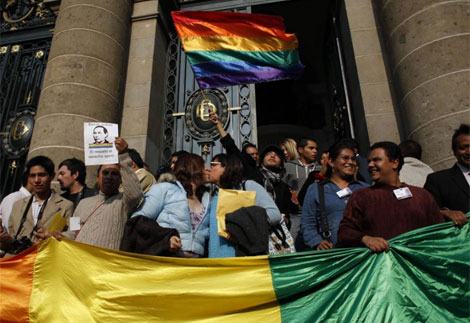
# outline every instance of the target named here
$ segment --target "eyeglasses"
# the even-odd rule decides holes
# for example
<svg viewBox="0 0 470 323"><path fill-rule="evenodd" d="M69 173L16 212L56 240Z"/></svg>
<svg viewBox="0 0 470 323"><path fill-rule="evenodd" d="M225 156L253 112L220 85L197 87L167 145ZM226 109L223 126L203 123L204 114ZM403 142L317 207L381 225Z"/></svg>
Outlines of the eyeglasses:
<svg viewBox="0 0 470 323"><path fill-rule="evenodd" d="M339 156L339 158L340 158L347 162L349 161L356 162L356 157L354 156Z"/></svg>
<svg viewBox="0 0 470 323"><path fill-rule="evenodd" d="M213 167L218 166L216 165L221 165L221 162L210 162L210 166Z"/></svg>

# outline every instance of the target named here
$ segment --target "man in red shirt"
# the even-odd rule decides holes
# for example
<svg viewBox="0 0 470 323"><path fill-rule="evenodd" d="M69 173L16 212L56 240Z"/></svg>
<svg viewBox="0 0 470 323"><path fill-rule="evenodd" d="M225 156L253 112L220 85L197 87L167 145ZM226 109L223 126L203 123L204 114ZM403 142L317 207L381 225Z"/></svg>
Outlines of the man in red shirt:
<svg viewBox="0 0 470 323"><path fill-rule="evenodd" d="M391 142L380 142L372 145L368 160L368 170L374 182L373 186L357 190L350 198L344 212L344 217L340 224L338 238L340 245L344 247L365 246L375 252L389 251L388 239L418 228L444 222L438 206L431 194L422 188L408 185L400 182L399 173L404 161L398 145Z"/></svg>

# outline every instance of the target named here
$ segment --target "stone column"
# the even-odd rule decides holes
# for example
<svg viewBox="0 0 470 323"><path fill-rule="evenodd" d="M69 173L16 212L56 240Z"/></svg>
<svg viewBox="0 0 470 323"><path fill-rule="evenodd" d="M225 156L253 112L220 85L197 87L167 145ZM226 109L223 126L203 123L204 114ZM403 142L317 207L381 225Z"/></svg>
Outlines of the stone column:
<svg viewBox="0 0 470 323"><path fill-rule="evenodd" d="M134 2L132 18L126 83L124 92L123 111L121 126L121 134L128 142L131 147L137 150L150 167L152 172L156 171L159 160L160 139L162 134L161 130L164 100L165 66L166 60L167 38L162 19L162 13L158 1L152 0Z"/></svg>
<svg viewBox="0 0 470 323"><path fill-rule="evenodd" d="M125 77L125 67L128 53L129 29L132 6L132 0L62 0L57 20L38 108L37 116L28 158L39 155L49 156L57 165L64 159L74 157L84 160L83 141L83 122L108 122L117 123L121 122L122 106L122 84Z"/></svg>
<svg viewBox="0 0 470 323"><path fill-rule="evenodd" d="M380 32L381 26L376 23L373 4L373 0L345 0L345 7L350 30L351 40L354 53L354 59L356 66L360 87L360 93L352 93L352 96L361 95L362 99L370 144L380 141L389 141L400 142L400 137L396 113L394 106L393 97L392 86L387 72L387 68L381 46L380 39Z"/></svg>
<svg viewBox="0 0 470 323"><path fill-rule="evenodd" d="M470 36L469 29L470 1L418 0L381 0L376 2L380 19L382 23L385 42L389 55L391 71L397 91L399 109L406 122L406 134L408 138L418 141L423 146L423 160L436 170L447 168L455 162L451 149L451 139L453 132L462 122L469 123L470 119L470 83Z"/></svg>

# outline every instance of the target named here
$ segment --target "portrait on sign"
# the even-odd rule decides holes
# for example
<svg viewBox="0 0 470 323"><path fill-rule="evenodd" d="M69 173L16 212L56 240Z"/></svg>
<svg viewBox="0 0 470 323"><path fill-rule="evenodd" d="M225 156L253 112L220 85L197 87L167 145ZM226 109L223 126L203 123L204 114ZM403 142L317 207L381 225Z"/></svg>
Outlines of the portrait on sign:
<svg viewBox="0 0 470 323"><path fill-rule="evenodd" d="M118 135L118 125L109 123L84 123L84 139L85 161L85 165L92 165L111 164L118 163L118 153L114 146L114 140Z"/></svg>

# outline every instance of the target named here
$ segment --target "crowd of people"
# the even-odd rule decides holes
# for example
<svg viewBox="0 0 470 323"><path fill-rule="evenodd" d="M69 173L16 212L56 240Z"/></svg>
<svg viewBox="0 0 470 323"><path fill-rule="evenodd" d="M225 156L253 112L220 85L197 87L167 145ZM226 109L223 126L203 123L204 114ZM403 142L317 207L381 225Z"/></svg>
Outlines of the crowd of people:
<svg viewBox="0 0 470 323"><path fill-rule="evenodd" d="M63 195L54 191L50 185L56 176L54 163L46 156L35 156L27 162L20 190L5 197L0 204L0 248L5 257L17 254L32 245L53 237L59 240L66 238L95 246L146 254L191 258L216 258L268 254L270 235L285 227L296 248L288 248L285 237L280 237L281 247L275 245L278 253L309 250L323 250L345 247L366 247L375 252L388 251L390 238L415 229L451 220L457 226L465 226L470 208L470 136L468 124L462 124L453 134L451 145L456 162L452 168L435 172L421 160L421 146L411 139L398 144L391 142L379 142L372 145L367 158L359 155L357 141L344 138L319 155L317 140L303 137L299 142L289 138L276 145L269 145L260 153L255 145L247 144L240 149L223 127L215 113L211 112L210 119L216 126L226 153L213 156L208 169L202 157L185 151L174 153L169 167L161 167L155 176L150 172L138 152L129 148L124 138L116 137L114 143L119 155L119 163L99 166L95 189L85 186L86 168L81 160L74 158L64 160L58 165L57 176ZM227 200L225 192L256 192L250 206L232 199L233 211L221 215Z"/></svg>

